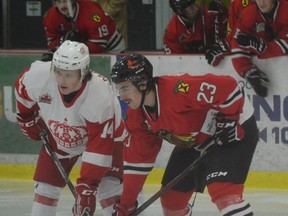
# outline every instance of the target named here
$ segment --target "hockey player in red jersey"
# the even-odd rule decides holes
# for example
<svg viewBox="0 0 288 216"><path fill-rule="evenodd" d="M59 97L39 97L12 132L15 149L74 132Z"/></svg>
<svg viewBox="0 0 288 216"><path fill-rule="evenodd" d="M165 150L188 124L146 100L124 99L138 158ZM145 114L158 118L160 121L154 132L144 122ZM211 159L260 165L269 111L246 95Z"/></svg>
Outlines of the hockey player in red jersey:
<svg viewBox="0 0 288 216"><path fill-rule="evenodd" d="M121 138L124 131L124 124L121 120L121 110L118 99L113 92L107 78L92 71L89 67L90 58L88 48L85 44L66 40L61 45L54 54L52 63L39 61L32 63L31 67L24 71L15 82L15 93L17 101L17 120L24 135L33 140L40 140L40 130L45 130L52 148L68 175L80 155L82 160L80 175L77 179L75 190L76 195L73 210L73 216L82 216L88 208L90 212L89 216L93 216L96 205L96 196L101 205L103 215L111 215L114 203L119 198L122 191L122 177L123 169L122 148L123 144ZM61 190L65 186L65 182L51 157L43 146L40 151L34 178L35 182L35 196L32 211L32 216L56 216L56 210Z"/></svg>
<svg viewBox="0 0 288 216"><path fill-rule="evenodd" d="M242 10L255 3L255 0L232 0L229 6L228 26L227 33L227 37L229 38L229 42L234 34L233 33L235 32L235 28L237 21L240 16Z"/></svg>
<svg viewBox="0 0 288 216"><path fill-rule="evenodd" d="M205 54L208 64L213 65L211 66L216 66L221 62L224 57L231 54L231 46L230 44L233 36L235 32L235 27L241 11L245 8L254 3L254 0L232 0L229 6L227 33L226 37L221 40L215 42L211 47Z"/></svg>
<svg viewBox="0 0 288 216"><path fill-rule="evenodd" d="M268 93L268 88L269 80L266 74L259 69L251 60L251 55L255 55L259 58L270 58L284 55L288 53L288 15L287 17L288 3L286 0L255 0L256 3L247 8L242 11L231 43L233 56L232 58L232 62L235 69L241 76L246 78L259 96L266 97Z"/></svg>
<svg viewBox="0 0 288 216"><path fill-rule="evenodd" d="M88 47L90 53L119 53L125 51L125 45L124 40L119 32L118 32L115 21L106 13L102 9L97 3L87 0L55 0L55 6L51 7L45 16L43 22L47 38L48 48L52 53L64 40L76 41L85 43ZM73 17L70 16L67 1L72 1L72 9Z"/></svg>
<svg viewBox="0 0 288 216"><path fill-rule="evenodd" d="M203 15L203 9L199 5L195 3L195 0L170 0L169 3L175 14L170 21L167 26L165 32L163 40L165 53L168 54L202 53L205 53L205 49L210 47L216 40L225 36L226 32L228 16L228 10L222 3L218 1L214 1L210 4L208 9L205 7ZM205 30L204 32L203 27Z"/></svg>
<svg viewBox="0 0 288 216"><path fill-rule="evenodd" d="M212 201L223 215L235 215L239 216L254 215L250 205L243 197L244 184L258 140L258 132L256 122L253 113L253 109L242 89L232 77L209 74L200 76L193 76L186 74L170 75L153 77L153 68L151 64L144 56L137 54L132 54L121 59L112 67L111 78L122 100L128 104L128 108L125 119L126 127L129 135L125 141L124 156L123 192L120 203L115 205L114 216L127 216L132 214L137 207L137 196L142 188L147 176L153 168L157 155L160 150L163 139L175 145L167 165L162 181L163 187L172 180L195 160L205 148L203 145L207 140L216 138L215 144L195 170L160 198L164 216L189 216L193 213L191 207L188 203L195 191L203 192L206 185Z"/></svg>

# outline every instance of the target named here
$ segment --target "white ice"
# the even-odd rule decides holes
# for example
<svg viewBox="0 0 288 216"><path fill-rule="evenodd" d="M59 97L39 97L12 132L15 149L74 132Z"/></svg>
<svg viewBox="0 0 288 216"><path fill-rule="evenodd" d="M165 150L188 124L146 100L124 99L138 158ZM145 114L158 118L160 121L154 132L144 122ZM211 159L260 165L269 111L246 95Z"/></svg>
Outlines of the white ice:
<svg viewBox="0 0 288 216"><path fill-rule="evenodd" d="M0 216L29 216L34 195L33 188L33 181L15 180L0 179ZM250 188L245 190L245 198L251 205L256 216L288 216L288 190L250 189ZM198 194L193 209L193 216L215 216L219 214L215 206L210 201L210 197L205 191L204 194ZM58 205L58 211L57 216L65 216L72 215L71 210L73 203L73 198L68 188L64 188L61 198ZM158 200L143 212L145 216L161 216L161 208ZM159 185L146 185L141 199L145 201L151 197L159 189ZM100 216L99 210L97 210L94 216ZM98 204L97 207L99 209Z"/></svg>

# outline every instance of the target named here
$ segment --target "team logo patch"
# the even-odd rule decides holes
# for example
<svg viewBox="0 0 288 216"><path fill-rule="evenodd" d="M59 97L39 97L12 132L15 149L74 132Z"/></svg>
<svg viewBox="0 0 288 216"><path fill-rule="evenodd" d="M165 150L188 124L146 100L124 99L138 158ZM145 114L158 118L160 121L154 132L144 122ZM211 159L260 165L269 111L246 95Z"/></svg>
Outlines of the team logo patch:
<svg viewBox="0 0 288 216"><path fill-rule="evenodd" d="M48 121L48 125L51 131L54 136L56 142L61 146L65 148L72 148L78 146L84 145L88 141L88 137L86 127L82 126L71 126L67 124L67 119L64 119L64 122L54 121L56 120L50 120Z"/></svg>
<svg viewBox="0 0 288 216"><path fill-rule="evenodd" d="M127 66L128 68L133 70L134 69L140 66L140 62L139 64L138 61L128 60L127 62Z"/></svg>
<svg viewBox="0 0 288 216"><path fill-rule="evenodd" d="M242 0L242 5L243 7L247 7L249 4L249 0Z"/></svg>
<svg viewBox="0 0 288 216"><path fill-rule="evenodd" d="M195 136L191 135L186 136L182 136L176 135L165 130L160 130L156 132L157 136L168 141L170 143L175 145L179 147L186 148L190 148L195 145L195 140L196 140Z"/></svg>
<svg viewBox="0 0 288 216"><path fill-rule="evenodd" d="M81 47L79 51L83 56L85 53L85 48L83 47Z"/></svg>
<svg viewBox="0 0 288 216"><path fill-rule="evenodd" d="M181 34L179 38L179 43L182 44L185 40L186 42L187 36L185 34Z"/></svg>
<svg viewBox="0 0 288 216"><path fill-rule="evenodd" d="M47 92L46 94L40 95L38 101L42 103L51 104L51 103L53 99Z"/></svg>
<svg viewBox="0 0 288 216"><path fill-rule="evenodd" d="M91 20L92 20L96 22L100 22L101 20L100 16L96 13L91 16Z"/></svg>
<svg viewBox="0 0 288 216"><path fill-rule="evenodd" d="M190 89L190 85L186 83L183 82L183 80L180 80L176 83L176 87L174 89L174 93L188 93L189 89Z"/></svg>

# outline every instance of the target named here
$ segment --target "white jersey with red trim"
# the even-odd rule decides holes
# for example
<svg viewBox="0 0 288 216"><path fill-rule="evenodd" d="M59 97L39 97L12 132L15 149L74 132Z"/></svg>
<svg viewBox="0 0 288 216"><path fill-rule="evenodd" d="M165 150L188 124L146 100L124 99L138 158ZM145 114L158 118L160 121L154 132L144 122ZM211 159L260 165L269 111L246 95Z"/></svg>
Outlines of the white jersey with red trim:
<svg viewBox="0 0 288 216"><path fill-rule="evenodd" d="M113 132L118 128L121 123L121 109L117 98L113 93L109 82L107 78L94 72L90 81L84 81L82 87L72 101L68 104L64 102L63 95L60 94L54 74L50 70L51 66L51 62L43 62L37 61L32 64L30 68L22 73L17 80L15 84L16 90L15 92L19 113L28 113L39 108L42 117L56 142L57 148L54 150L63 157L70 157L82 154L86 148L86 153L83 157L94 159L89 157L90 152L96 153L102 156L102 162L97 162L96 164L105 166L105 163L109 164L112 160L111 155L111 150L114 141ZM89 133L93 134L91 139Z"/></svg>

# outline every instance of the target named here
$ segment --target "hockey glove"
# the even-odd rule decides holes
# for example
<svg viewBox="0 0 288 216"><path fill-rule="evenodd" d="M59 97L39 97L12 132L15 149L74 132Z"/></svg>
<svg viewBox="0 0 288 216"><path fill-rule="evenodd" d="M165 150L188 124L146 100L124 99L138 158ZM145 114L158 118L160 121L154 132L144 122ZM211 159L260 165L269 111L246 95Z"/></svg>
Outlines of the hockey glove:
<svg viewBox="0 0 288 216"><path fill-rule="evenodd" d="M238 122L239 118L239 115L226 116L221 113L217 115L216 116L216 134L215 132L216 143L220 145L223 145L235 143L241 141L244 137L244 133L245 133L243 129Z"/></svg>
<svg viewBox="0 0 288 216"><path fill-rule="evenodd" d="M47 62L48 61L52 61L54 53L57 49L58 47L53 48L55 49L50 50L46 53L43 53L41 57L40 61Z"/></svg>
<svg viewBox="0 0 288 216"><path fill-rule="evenodd" d="M211 48L205 53L205 57L208 63L209 64L213 66L217 66L224 57L226 55L230 53L230 48L229 43L225 41L219 40L217 43L213 44Z"/></svg>
<svg viewBox="0 0 288 216"><path fill-rule="evenodd" d="M82 42L82 38L79 32L80 31L74 30L72 31L68 31L65 36L64 39L65 40L69 40L78 42Z"/></svg>
<svg viewBox="0 0 288 216"><path fill-rule="evenodd" d="M138 205L137 202L133 205L128 206L126 205L122 205L119 203L115 205L114 204L114 209L112 213L112 216L128 216L132 214L136 211Z"/></svg>
<svg viewBox="0 0 288 216"><path fill-rule="evenodd" d="M38 112L36 111L29 115L17 114L16 118L18 122L22 133L30 139L38 141L39 140L41 140L40 133L41 130L48 130L46 125L41 117L40 117Z"/></svg>
<svg viewBox="0 0 288 216"><path fill-rule="evenodd" d="M224 4L218 0L213 0L209 3L208 7L208 11L209 13L213 13L219 15L227 14L228 12L228 11Z"/></svg>
<svg viewBox="0 0 288 216"><path fill-rule="evenodd" d="M262 38L257 37L251 34L242 33L240 32L237 36L237 41L239 46L243 48L248 49L249 51L258 55L262 53L266 50L267 46L265 42Z"/></svg>
<svg viewBox="0 0 288 216"><path fill-rule="evenodd" d="M95 211L96 205L96 201L97 187L99 186L93 186L83 183L79 183L81 184L77 184L75 188L76 195L75 199L75 203L72 210L74 216L93 216Z"/></svg>
<svg viewBox="0 0 288 216"><path fill-rule="evenodd" d="M245 72L244 76L251 85L256 93L258 95L262 97L266 97L268 93L268 89L267 87L269 83L269 80L266 74L254 66L247 71Z"/></svg>
<svg viewBox="0 0 288 216"><path fill-rule="evenodd" d="M48 53L43 53L40 60L41 61L45 62L52 61L54 53L50 51L46 52Z"/></svg>

